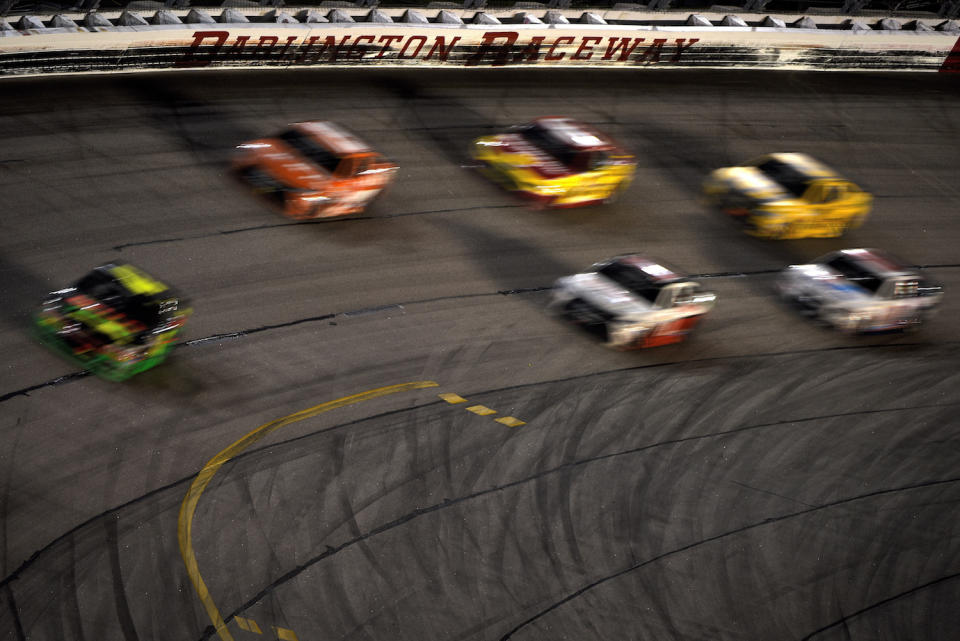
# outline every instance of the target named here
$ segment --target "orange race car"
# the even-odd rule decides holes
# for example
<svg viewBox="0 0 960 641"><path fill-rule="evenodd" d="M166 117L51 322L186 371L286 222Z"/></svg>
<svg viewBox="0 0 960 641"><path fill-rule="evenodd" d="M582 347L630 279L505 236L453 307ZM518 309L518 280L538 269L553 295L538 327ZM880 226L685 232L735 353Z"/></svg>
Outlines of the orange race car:
<svg viewBox="0 0 960 641"><path fill-rule="evenodd" d="M338 216L359 212L391 182L398 167L353 135L331 122L312 121L293 124L275 137L260 139L239 145L238 153L233 162L233 169L237 176L254 190L281 208L284 214L294 219L305 219Z"/></svg>

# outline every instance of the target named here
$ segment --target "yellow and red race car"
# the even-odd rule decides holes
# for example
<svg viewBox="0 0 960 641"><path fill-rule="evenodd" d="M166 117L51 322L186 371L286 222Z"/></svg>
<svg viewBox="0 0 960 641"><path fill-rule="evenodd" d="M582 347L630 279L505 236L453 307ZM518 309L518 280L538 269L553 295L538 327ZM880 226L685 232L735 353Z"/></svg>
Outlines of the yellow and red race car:
<svg viewBox="0 0 960 641"><path fill-rule="evenodd" d="M805 154L797 153L775 153L760 157L743 165L716 169L704 183L704 193L710 203L743 223L747 233L758 237L774 239L820 238L839 237L848 229L860 226L870 211L873 197L853 183L839 176L835 171Z"/></svg>
<svg viewBox="0 0 960 641"><path fill-rule="evenodd" d="M577 207L610 201L627 187L635 171L635 158L616 144L613 140L588 125L563 117L543 117L502 134L481 137L473 142L472 154L483 172L496 182L541 206L550 207Z"/></svg>
<svg viewBox="0 0 960 641"><path fill-rule="evenodd" d="M237 176L254 190L281 208L284 214L294 219L304 219L339 216L359 212L391 182L397 169L396 165L374 151L366 144L334 123L314 121L294 124L275 137L260 139L239 145L239 152L233 162L233 169Z"/></svg>

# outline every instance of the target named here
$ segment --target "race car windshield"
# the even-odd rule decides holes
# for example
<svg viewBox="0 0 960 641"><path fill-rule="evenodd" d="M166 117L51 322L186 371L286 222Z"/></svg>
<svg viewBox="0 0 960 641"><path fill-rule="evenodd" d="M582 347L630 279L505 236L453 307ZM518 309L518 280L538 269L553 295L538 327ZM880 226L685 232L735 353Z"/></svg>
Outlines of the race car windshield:
<svg viewBox="0 0 960 641"><path fill-rule="evenodd" d="M757 165L757 168L768 177L783 187L793 195L798 198L803 196L807 188L807 178L793 166L775 159L769 159Z"/></svg>
<svg viewBox="0 0 960 641"><path fill-rule="evenodd" d="M114 307L122 306L127 293L115 279L107 274L100 271L93 271L75 284L77 290L95 300Z"/></svg>
<svg viewBox="0 0 960 641"><path fill-rule="evenodd" d="M567 166L572 166L578 162L579 150L569 146L558 140L547 130L541 126L537 125L531 125L521 129L520 133L528 142L547 153L561 163Z"/></svg>
<svg viewBox="0 0 960 641"><path fill-rule="evenodd" d="M280 134L278 138L286 143L294 149L300 154L330 173L334 173L341 159L301 132L295 129L290 129Z"/></svg>
<svg viewBox="0 0 960 641"><path fill-rule="evenodd" d="M656 281L640 270L617 262L612 262L599 269L597 272L633 293L638 295L651 303L655 303L658 297L662 283Z"/></svg>

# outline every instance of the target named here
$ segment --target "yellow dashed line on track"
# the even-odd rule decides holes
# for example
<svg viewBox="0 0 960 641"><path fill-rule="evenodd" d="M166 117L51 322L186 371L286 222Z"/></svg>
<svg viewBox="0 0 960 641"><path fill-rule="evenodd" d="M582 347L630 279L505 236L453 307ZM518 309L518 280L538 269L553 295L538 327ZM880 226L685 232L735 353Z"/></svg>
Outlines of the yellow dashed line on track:
<svg viewBox="0 0 960 641"><path fill-rule="evenodd" d="M262 634L262 631L257 623L253 619L249 619L242 617L236 616L235 620L237 624L241 629L246 631L251 632L258 634Z"/></svg>
<svg viewBox="0 0 960 641"><path fill-rule="evenodd" d="M182 502L178 519L178 542L186 570L216 632L222 641L235 641L201 576L192 542L192 530L193 518L202 494L220 468L228 462L268 435L287 425L301 421L331 410L400 392L439 386L435 381L418 381L374 389L330 401L275 420L260 426L235 442L208 461L193 480ZM275 628L280 639L297 641L296 634L284 628ZM244 619L248 623L252 620Z"/></svg>
<svg viewBox="0 0 960 641"><path fill-rule="evenodd" d="M485 416L498 413L496 411L482 405L474 405L476 406L467 407L466 410L473 413L481 416Z"/></svg>
<svg viewBox="0 0 960 641"><path fill-rule="evenodd" d="M297 636L294 631L286 628L275 627L274 629L276 633L278 639L285 641L299 641Z"/></svg>
<svg viewBox="0 0 960 641"><path fill-rule="evenodd" d="M468 411L481 416L489 416L497 414L497 411L483 405L473 405L465 408ZM527 424L523 421L511 416L502 416L493 420L508 427L519 427ZM437 396L449 404L457 404L469 402L465 398L453 393L442 393Z"/></svg>

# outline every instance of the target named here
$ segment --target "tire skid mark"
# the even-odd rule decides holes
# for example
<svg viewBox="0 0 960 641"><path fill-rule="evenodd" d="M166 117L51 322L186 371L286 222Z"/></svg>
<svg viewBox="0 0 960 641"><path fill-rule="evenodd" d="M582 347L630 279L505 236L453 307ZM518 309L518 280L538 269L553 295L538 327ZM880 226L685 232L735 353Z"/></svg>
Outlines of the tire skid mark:
<svg viewBox="0 0 960 641"><path fill-rule="evenodd" d="M853 415L905 411L958 405L959 402L905 407L866 410L791 419L765 424L752 425L721 432L670 440L577 461L573 461L529 477L453 499L445 499L441 503L419 509L373 529L361 536L365 539L394 528L422 515L472 499L521 485L557 472L566 467L578 466L619 456L633 454L662 446L725 436L738 432ZM196 475L191 475L169 483L93 516L78 524L54 539L35 552L16 569L0 581L0 588L6 589L9 602L14 603L11 585L47 551L63 541L102 519L111 517L123 510L191 482ZM253 606L276 587L303 572L308 567L354 544L349 541L337 547L328 546L325 552L286 573L226 618L227 623L237 615ZM334 426L270 445L275 448L299 441L321 433L344 429L367 421L419 410L432 405L440 405L443 401L438 400L426 404L394 410ZM612 370L568 379L520 385L490 391L490 393L602 375L624 370ZM234 458L234 462L259 454L263 448L247 451ZM18 639L26 639L19 621L17 620ZM208 639L214 632L211 626L201 639ZM845 348L829 348L825 351ZM662 365L649 365L656 368Z"/></svg>
<svg viewBox="0 0 960 641"><path fill-rule="evenodd" d="M58 536L35 552L27 559L21 563L19 567L0 581L0 587L8 587L42 555L51 548L84 529L102 519L113 516L123 510L184 484L188 484L196 475L192 475L172 482L129 500L112 508L103 511L87 519Z"/></svg>
<svg viewBox="0 0 960 641"><path fill-rule="evenodd" d="M343 514L340 525L346 527L352 536L356 538L361 536L362 530L357 519L357 513L363 509L357 510L346 488L340 485L337 494L338 504ZM396 594L401 592L401 586L398 586L391 576L385 569L375 551L365 544L360 544L359 549L361 554L370 566L377 577L389 586L392 592ZM350 611L351 616L355 616L356 612ZM364 626L360 625L358 629Z"/></svg>
<svg viewBox="0 0 960 641"><path fill-rule="evenodd" d="M654 556L612 574L591 582L587 584L517 625L500 638L500 641L507 641L516 633L554 610L599 586L620 577L662 560L670 558L701 546L765 526L855 502L880 496L960 482L960 476L879 490L836 500L813 507L773 517L701 539ZM915 591L925 586L916 586L910 591ZM854 615L847 615L842 621ZM937 581L943 581L948 576Z"/></svg>
<svg viewBox="0 0 960 641"><path fill-rule="evenodd" d="M624 450L571 461L526 477L484 489L417 509L390 521L372 528L337 546L327 545L324 551L291 569L273 581L223 619L227 623L257 604L279 587L326 559L376 536L406 524L420 517L463 503L527 484L558 473L565 473L575 468L619 457L637 454L663 447L727 436L753 430L782 427L795 424L856 415L897 412L960 405L960 402L954 402L826 414L744 426L728 430L662 441ZM921 488L959 482L960 477L956 477L879 490L846 498L764 520L697 541L653 557L584 586L516 627L499 640L504 641L521 628L576 597L601 584L644 566L704 544L765 525L868 498ZM323 433L345 428L371 419L359 419L344 424L327 428L273 445L279 447ZM419 409L439 402L389 412L369 418L376 418ZM209 627L199 639L205 641L216 633ZM261 450L251 450L236 458L254 455Z"/></svg>
<svg viewBox="0 0 960 641"><path fill-rule="evenodd" d="M26 641L26 635L22 625L17 604L12 589L10 585L4 585L9 611L12 615L14 626L15 637L17 641Z"/></svg>
<svg viewBox="0 0 960 641"><path fill-rule="evenodd" d="M60 586L67 597L61 600L60 605L63 613L62 620L64 638L76 639L82 641L86 639L83 632L83 619L80 606L80 592L78 588L77 576L76 572L78 563L78 557L77 544L75 540L71 540L67 552L67 570L60 578Z"/></svg>
<svg viewBox="0 0 960 641"><path fill-rule="evenodd" d="M120 558L118 520L109 518L104 520L114 599L114 604L122 633L124 641L140 641L127 598L122 573L122 567Z"/></svg>
<svg viewBox="0 0 960 641"><path fill-rule="evenodd" d="M808 641L818 635L834 627L842 625L846 628L847 622L852 619L872 610L882 607L893 602L944 582L960 578L960 572L946 575L928 582L916 586L910 589L883 599L850 614L844 616L833 622L815 630L800 638L800 641ZM847 638L852 638L848 633Z"/></svg>

